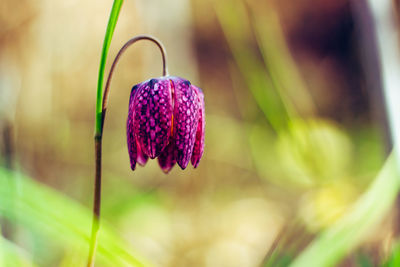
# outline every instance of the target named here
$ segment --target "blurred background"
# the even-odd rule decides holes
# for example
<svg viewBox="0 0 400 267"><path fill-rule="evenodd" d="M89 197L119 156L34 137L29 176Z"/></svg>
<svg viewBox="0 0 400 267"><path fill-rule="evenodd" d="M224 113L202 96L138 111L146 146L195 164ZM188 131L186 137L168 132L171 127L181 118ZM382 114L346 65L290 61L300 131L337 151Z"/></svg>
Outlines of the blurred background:
<svg viewBox="0 0 400 267"><path fill-rule="evenodd" d="M372 222L360 236L344 244L329 264L337 266L392 266L398 259L397 238L399 220L396 205L397 182L385 185L393 189L392 194L381 192L371 202L385 204L380 213L370 205L364 217L353 211L354 205L371 188L391 149L391 140L379 72L379 58L374 51L374 36L368 6L347 0L288 1L266 0L189 0L160 1L128 0L123 5L111 45L106 72L119 49L129 38L139 34L152 34L163 42L167 50L171 75L184 77L204 90L206 105L206 141L204 154L198 169L188 167L184 172L177 166L166 176L160 169L156 160L131 172L126 144L125 128L130 90L133 85L149 78L161 76L162 63L157 47L147 42L139 42L125 54L114 75L103 141L102 229L96 266L204 266L208 267L261 266L288 266L327 231L341 223L343 216L354 214L355 227L346 229L349 234L355 233L362 222ZM96 86L101 49L112 1L3 0L0 4L0 205L1 218L0 266L83 266L86 261L90 228L94 173L94 123Z"/></svg>

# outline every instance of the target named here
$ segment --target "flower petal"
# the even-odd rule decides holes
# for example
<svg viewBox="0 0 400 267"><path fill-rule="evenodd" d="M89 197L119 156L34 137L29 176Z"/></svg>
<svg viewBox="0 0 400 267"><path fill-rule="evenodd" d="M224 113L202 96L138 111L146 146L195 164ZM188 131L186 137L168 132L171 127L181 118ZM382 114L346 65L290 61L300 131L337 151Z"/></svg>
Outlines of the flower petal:
<svg viewBox="0 0 400 267"><path fill-rule="evenodd" d="M145 154L143 152L137 140L136 139L137 155L137 163L138 163L142 166L144 166L146 163L148 159L148 156Z"/></svg>
<svg viewBox="0 0 400 267"><path fill-rule="evenodd" d="M137 155L137 151L136 142L131 126L132 124L129 117L128 116L127 127L127 139L128 153L129 153L131 169L134 170L135 170Z"/></svg>
<svg viewBox="0 0 400 267"><path fill-rule="evenodd" d="M138 153L137 152L137 147L135 135L134 136L133 120L134 108L133 110L134 100L133 102L138 86L139 88L139 85L135 85L132 89L131 91L129 105L128 111L127 126L127 143L130 160L131 169L135 171L137 157Z"/></svg>
<svg viewBox="0 0 400 267"><path fill-rule="evenodd" d="M174 155L178 164L182 169L186 168L192 155L198 123L199 115L199 101L196 93L190 84L190 82L181 78L173 78L172 80L174 87L174 108L173 127Z"/></svg>
<svg viewBox="0 0 400 267"><path fill-rule="evenodd" d="M168 143L171 131L172 106L171 85L167 79L151 79L150 81L142 83L143 85L137 91L134 102L134 118L135 134L138 142L144 154L153 159L159 155L160 155Z"/></svg>
<svg viewBox="0 0 400 267"><path fill-rule="evenodd" d="M166 173L167 173L172 169L176 162L176 160L174 156L174 144L171 139L171 141L170 142L160 155L159 154L158 161L160 166L162 170Z"/></svg>
<svg viewBox="0 0 400 267"><path fill-rule="evenodd" d="M192 85L192 86L198 97L200 110L199 113L199 117L196 135L196 138L191 159L191 162L195 169L197 167L203 154L204 149L205 131L205 110L204 97L203 93L201 89Z"/></svg>

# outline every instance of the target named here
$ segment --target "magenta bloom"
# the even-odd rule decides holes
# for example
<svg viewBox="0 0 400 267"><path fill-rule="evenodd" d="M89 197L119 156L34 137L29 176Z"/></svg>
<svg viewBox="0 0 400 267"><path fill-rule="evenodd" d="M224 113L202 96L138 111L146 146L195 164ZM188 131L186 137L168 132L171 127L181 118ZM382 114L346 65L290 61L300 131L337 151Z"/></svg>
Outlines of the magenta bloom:
<svg viewBox="0 0 400 267"><path fill-rule="evenodd" d="M204 103L204 97L201 89L193 85L187 80L177 77L168 76L155 79L151 79L134 86L131 91L127 123L127 141L132 171L138 163L143 166L147 161L148 157L153 159L157 157L160 166L165 173L169 172L176 163L184 170L190 161L196 169L202 156L204 147L205 116Z"/></svg>

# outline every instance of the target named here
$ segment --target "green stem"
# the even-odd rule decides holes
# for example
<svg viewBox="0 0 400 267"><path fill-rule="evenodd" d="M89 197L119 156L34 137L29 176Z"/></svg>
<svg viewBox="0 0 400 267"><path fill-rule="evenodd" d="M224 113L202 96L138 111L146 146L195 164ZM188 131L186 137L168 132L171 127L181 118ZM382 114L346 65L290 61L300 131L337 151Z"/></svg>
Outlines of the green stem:
<svg viewBox="0 0 400 267"><path fill-rule="evenodd" d="M97 90L95 136L95 175L94 190L93 213L93 218L89 252L87 267L91 267L94 266L98 235L100 227L101 190L102 144L103 127L108 101L110 84L115 68L121 56L128 47L137 41L142 40L148 40L156 44L160 49L163 61L163 76L168 75L166 60L166 53L162 44L155 37L144 35L137 36L129 40L120 50L115 58L110 70L105 87L104 92L103 91L103 86L105 67L109 48L115 28L123 1L124 0L114 0L104 40L100 64Z"/></svg>
<svg viewBox="0 0 400 267"><path fill-rule="evenodd" d="M168 75L165 49L161 42L155 38L151 36L147 35L140 35L129 39L119 51L114 60L108 75L107 81L105 86L104 93L101 105L102 109L101 116L101 123L100 132L95 134L95 174L94 193L93 216L92 234L89 253L88 266L89 267L93 266L97 243L97 238L99 230L100 224L101 190L101 169L102 147L102 142L103 128L107 107L110 89L111 80L116 66L124 52L133 44L141 40L147 40L152 42L157 45L160 50L163 62L162 74L164 76Z"/></svg>
<svg viewBox="0 0 400 267"><path fill-rule="evenodd" d="M95 175L94 192L93 215L92 232L89 252L88 267L93 266L97 244L97 239L100 226L101 191L101 177L102 173L101 169L102 165L102 144L103 128L107 107L110 89L111 80L116 66L124 52L133 44L141 40L147 40L152 42L157 45L161 53L163 64L162 72L163 76L168 75L166 56L166 52L164 47L160 41L153 37L148 35L140 35L129 39L119 51L114 60L110 69L105 87L102 101L101 124L100 132L95 134Z"/></svg>
<svg viewBox="0 0 400 267"><path fill-rule="evenodd" d="M92 232L91 236L88 260L87 266L90 267L94 266L95 256L97 244L97 239L99 227L100 210L101 188L101 145L103 122L102 102L103 98L103 86L105 66L109 48L123 2L123 0L114 0L108 23L103 44L102 52L100 62L97 89L96 112L95 121L95 148L96 160L94 200L93 217Z"/></svg>

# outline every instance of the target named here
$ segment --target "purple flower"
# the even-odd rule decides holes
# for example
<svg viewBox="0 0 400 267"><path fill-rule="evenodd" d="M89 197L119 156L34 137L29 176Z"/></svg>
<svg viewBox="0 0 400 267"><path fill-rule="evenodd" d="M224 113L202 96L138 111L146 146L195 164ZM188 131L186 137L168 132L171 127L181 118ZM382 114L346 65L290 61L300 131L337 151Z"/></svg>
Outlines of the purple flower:
<svg viewBox="0 0 400 267"><path fill-rule="evenodd" d="M127 141L132 171L138 163L143 166L147 161L149 157L153 159L157 157L160 166L164 172L168 173L176 163L184 170L190 161L196 169L202 156L204 147L205 118L204 101L204 97L201 89L193 85L187 80L177 77L168 76L155 79L151 79L134 86L131 91L127 123Z"/></svg>

